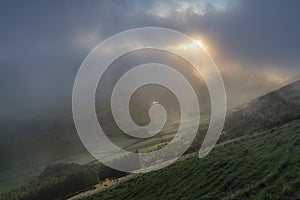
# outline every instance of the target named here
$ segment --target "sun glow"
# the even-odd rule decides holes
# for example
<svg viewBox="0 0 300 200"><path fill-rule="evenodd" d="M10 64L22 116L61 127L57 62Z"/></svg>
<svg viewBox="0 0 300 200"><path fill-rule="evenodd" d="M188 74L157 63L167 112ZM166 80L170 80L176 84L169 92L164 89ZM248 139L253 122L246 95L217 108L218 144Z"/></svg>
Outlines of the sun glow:
<svg viewBox="0 0 300 200"><path fill-rule="evenodd" d="M205 50L205 46L201 40L193 40L193 42L188 44L182 44L177 47L181 50L194 50L199 48L199 47Z"/></svg>
<svg viewBox="0 0 300 200"><path fill-rule="evenodd" d="M204 49L204 46L202 41L200 40L194 40L194 44L195 43L200 46L200 47Z"/></svg>

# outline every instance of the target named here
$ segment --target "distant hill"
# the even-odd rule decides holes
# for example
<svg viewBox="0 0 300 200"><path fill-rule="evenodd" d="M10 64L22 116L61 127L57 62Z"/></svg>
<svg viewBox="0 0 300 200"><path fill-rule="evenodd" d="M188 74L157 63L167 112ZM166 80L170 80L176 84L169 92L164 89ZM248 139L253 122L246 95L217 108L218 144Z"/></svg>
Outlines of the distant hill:
<svg viewBox="0 0 300 200"><path fill-rule="evenodd" d="M233 138L250 133L254 131L267 129L272 127L277 126L289 121L300 118L300 80L297 81L270 93L258 98L243 106L241 106L228 113L225 124L224 131L228 134L222 138L224 139Z"/></svg>
<svg viewBox="0 0 300 200"><path fill-rule="evenodd" d="M300 119L300 80L292 83L258 98L253 100L250 102L241 106L235 108L235 109L228 111L225 122L224 128L221 136L218 141L219 143L245 135L254 133L269 129L274 127L279 126L285 123L293 120ZM187 153L198 151L200 147L207 132L207 126L199 127L198 133Z"/></svg>

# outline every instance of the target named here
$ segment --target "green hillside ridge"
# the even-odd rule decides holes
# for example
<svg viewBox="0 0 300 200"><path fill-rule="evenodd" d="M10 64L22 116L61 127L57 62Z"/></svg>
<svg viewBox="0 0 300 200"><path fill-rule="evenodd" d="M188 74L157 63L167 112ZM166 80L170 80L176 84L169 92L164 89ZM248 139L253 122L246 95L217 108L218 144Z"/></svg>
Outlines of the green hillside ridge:
<svg viewBox="0 0 300 200"><path fill-rule="evenodd" d="M250 199L295 199L300 197L300 119L279 126L266 131L245 136L217 145L211 153L203 159L199 159L195 156L186 160L178 162L168 167L158 171L149 173L121 184L116 187L86 198L84 200L109 199Z"/></svg>

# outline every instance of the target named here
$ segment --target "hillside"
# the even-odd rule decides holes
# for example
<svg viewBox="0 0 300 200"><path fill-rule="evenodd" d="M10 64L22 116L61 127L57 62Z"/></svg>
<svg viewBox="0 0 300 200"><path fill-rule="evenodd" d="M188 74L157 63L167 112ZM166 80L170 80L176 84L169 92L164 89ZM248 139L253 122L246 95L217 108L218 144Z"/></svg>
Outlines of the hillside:
<svg viewBox="0 0 300 200"><path fill-rule="evenodd" d="M275 128L263 132L245 136L217 145L211 154L203 159L198 159L196 156L174 164L159 171L146 174L119 185L115 188L104 191L92 196L85 198L86 200L107 199L222 199L247 199L251 198L260 199L292 199L299 198L300 192L300 158L299 154L300 150L300 120L296 120Z"/></svg>
<svg viewBox="0 0 300 200"><path fill-rule="evenodd" d="M70 162L76 162L85 163L92 159L82 146L77 135L74 127L69 118L62 120L49 121L46 123L40 123L36 124L37 129L31 127L24 129L32 132L36 137L32 139L24 134L19 133L16 138L14 134L9 135L8 139L1 141L2 152L0 152L3 163L0 175L1 181L0 193L14 189L36 179L41 172L49 163ZM268 129L294 119L299 119L300 109L300 80L296 82L270 93L255 100L244 106L238 108L228 113L224 130L224 135L219 139L219 143L246 135L251 135ZM206 126L199 128L199 133L187 153L198 151L206 131ZM119 140L118 143L122 145L127 144L127 146L129 141ZM158 138L149 143L158 142L162 139ZM166 140L173 135L169 134L164 136Z"/></svg>

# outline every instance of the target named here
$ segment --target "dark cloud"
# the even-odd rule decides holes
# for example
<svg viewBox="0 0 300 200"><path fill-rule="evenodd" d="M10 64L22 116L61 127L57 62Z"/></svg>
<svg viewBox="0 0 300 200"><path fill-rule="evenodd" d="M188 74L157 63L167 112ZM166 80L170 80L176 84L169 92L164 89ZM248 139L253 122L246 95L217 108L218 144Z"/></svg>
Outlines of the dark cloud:
<svg viewBox="0 0 300 200"><path fill-rule="evenodd" d="M219 48L216 48L227 58L239 61L243 64L261 67L267 65L279 66L289 68L299 68L300 59L299 54L300 36L300 28L297 21L300 17L299 7L300 3L299 1L261 1L246 1L240 2L240 6L230 12L219 15L217 18L212 18L210 22L214 26L210 29L207 29L209 35L215 40Z"/></svg>

